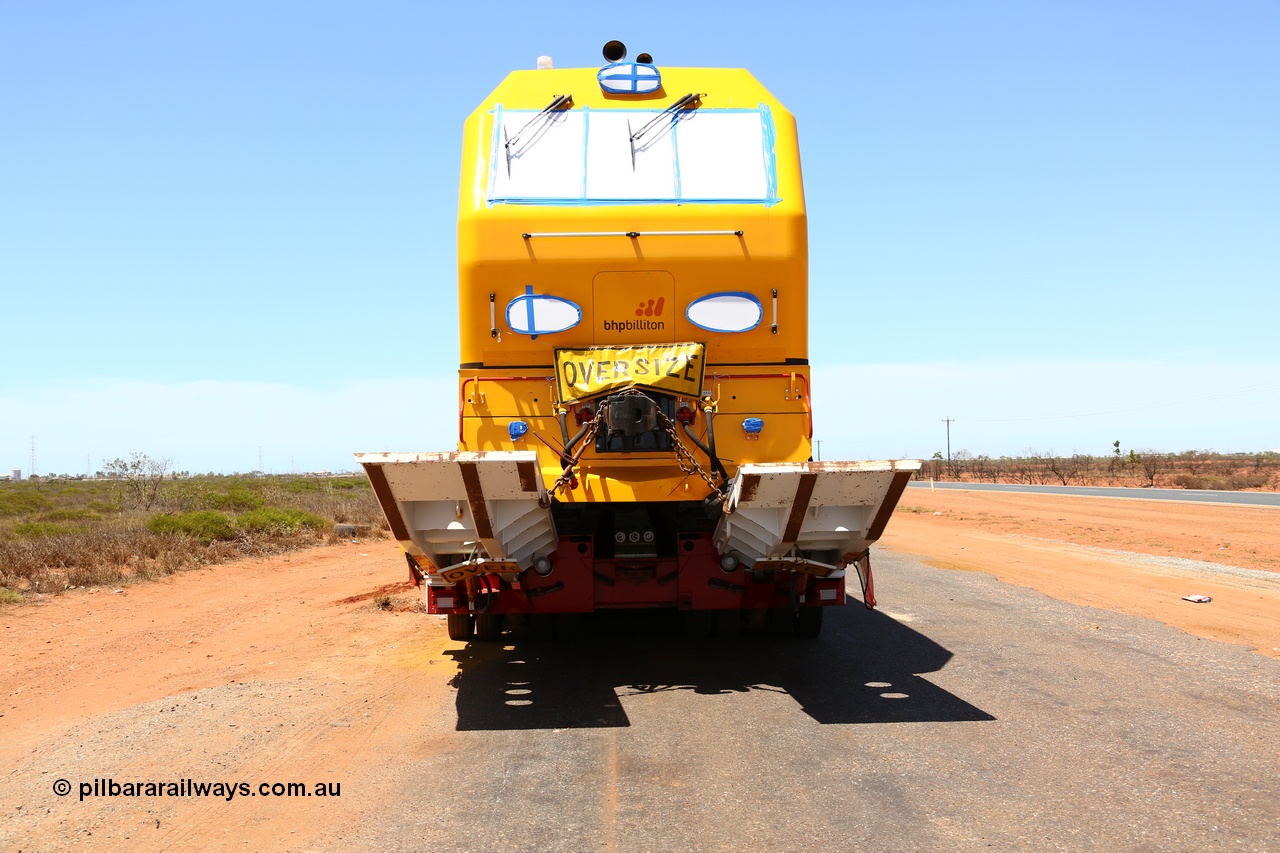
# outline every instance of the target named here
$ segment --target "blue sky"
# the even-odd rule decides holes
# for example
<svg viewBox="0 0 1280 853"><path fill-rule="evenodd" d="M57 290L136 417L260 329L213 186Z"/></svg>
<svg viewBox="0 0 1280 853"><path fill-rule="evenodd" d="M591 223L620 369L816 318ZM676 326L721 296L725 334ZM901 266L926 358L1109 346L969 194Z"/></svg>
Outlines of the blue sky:
<svg viewBox="0 0 1280 853"><path fill-rule="evenodd" d="M1280 450L1280 4L1273 2L854 3L811 7L770 3L647 3L641 16L624 4L568 3L439 9L423 3L0 2L0 354L0 470L28 467L33 434L39 472L78 473L133 450L172 457L179 470L349 470L352 451L452 449L457 338L452 316L427 312L428 297L454 295L456 188L462 120L507 72L549 53L560 67L597 65L610 37L667 65L748 67L798 116L809 204L815 401L823 458L926 457L945 446L944 417L952 417L952 448L999 456L1028 450L1106 454L1114 440L1138 449Z"/></svg>

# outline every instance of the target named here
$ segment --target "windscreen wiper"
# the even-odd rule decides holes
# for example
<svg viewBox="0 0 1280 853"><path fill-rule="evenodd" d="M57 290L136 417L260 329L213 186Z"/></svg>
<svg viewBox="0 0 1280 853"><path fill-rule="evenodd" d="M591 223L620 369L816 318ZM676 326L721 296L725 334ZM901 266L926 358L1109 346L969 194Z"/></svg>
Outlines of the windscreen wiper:
<svg viewBox="0 0 1280 853"><path fill-rule="evenodd" d="M508 176L510 178L511 153L512 147L518 143L521 135L532 125L555 111L572 108L573 98L571 94L555 95L553 99L547 106L531 119L519 130L515 136L508 139L505 125L503 130L504 140L504 146Z"/></svg>
<svg viewBox="0 0 1280 853"><path fill-rule="evenodd" d="M633 173L635 169L635 142L666 117L686 108L696 108L697 104L706 93L688 93L673 103L639 129L630 134L630 144ZM632 130L628 119L628 131Z"/></svg>

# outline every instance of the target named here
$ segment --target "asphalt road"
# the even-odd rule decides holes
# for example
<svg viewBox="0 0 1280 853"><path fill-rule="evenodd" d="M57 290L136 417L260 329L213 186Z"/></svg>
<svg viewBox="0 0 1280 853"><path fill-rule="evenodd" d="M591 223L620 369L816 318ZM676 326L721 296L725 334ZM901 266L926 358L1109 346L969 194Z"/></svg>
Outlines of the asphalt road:
<svg viewBox="0 0 1280 853"><path fill-rule="evenodd" d="M515 641L446 652L457 664L450 705L403 709L403 748L375 759L386 796L352 828L332 838L332 849L598 851L687 850L1280 849L1280 663L1238 647L1196 638L1155 622L1062 603L982 574L942 571L880 549L875 555L881 611L868 612L857 602L830 612L819 640L686 641L663 618L623 612L603 620L594 639L574 646Z"/></svg>
<svg viewBox="0 0 1280 853"><path fill-rule="evenodd" d="M986 491L997 491L1137 499L1142 500L1167 500L1212 503L1222 503L1280 507L1280 493L1268 492L1247 492L1171 489L1035 485L979 483L928 482L912 481L908 485L913 488L928 488Z"/></svg>

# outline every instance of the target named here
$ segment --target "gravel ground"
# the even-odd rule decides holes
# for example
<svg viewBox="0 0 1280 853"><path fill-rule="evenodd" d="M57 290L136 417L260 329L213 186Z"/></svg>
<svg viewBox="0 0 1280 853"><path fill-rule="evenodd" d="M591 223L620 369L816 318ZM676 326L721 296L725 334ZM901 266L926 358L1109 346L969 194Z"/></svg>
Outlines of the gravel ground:
<svg viewBox="0 0 1280 853"><path fill-rule="evenodd" d="M881 610L832 609L819 640L686 641L666 615L608 613L591 640L578 644L450 643L442 619L370 605L404 569L391 542L245 565L132 588L127 596L74 596L5 617L10 644L0 722L0 850L625 850L985 849L1112 850L1280 849L1280 662L1142 618L1066 603L978 572L951 572L881 548L875 556ZM338 782L341 799L58 797L50 789L60 777L78 784L98 778ZM1039 544L1028 541L1021 555L1035 561Z"/></svg>
<svg viewBox="0 0 1280 853"><path fill-rule="evenodd" d="M1141 554L1132 552L1066 542L1050 539L1012 534L1013 537L1029 539L1033 541L1055 543L1086 554L1103 556L1112 561L1128 565L1169 570L1189 576L1226 576L1265 582L1270 585L1280 584L1280 576L1273 572L1186 558Z"/></svg>

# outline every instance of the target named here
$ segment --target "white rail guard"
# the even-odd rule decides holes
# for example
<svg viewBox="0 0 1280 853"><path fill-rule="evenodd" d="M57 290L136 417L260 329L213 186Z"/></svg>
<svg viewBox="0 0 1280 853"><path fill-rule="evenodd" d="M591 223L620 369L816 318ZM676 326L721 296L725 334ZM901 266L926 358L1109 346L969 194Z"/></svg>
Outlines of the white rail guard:
<svg viewBox="0 0 1280 853"><path fill-rule="evenodd" d="M908 481L922 465L918 459L868 462L748 463L739 468L728 499L729 512L720 519L715 532L715 544L722 553L736 553L750 568L763 561L771 569L788 565L825 576L835 572L835 566L801 560L798 551L834 551L839 562L853 559L880 537Z"/></svg>
<svg viewBox="0 0 1280 853"><path fill-rule="evenodd" d="M557 539L535 451L483 451L475 452L405 453L357 453L355 458L364 468L395 537L410 555L427 557L439 569L459 555L466 558L479 548L478 557L507 564L506 570L529 568L535 555L550 553L556 546Z"/></svg>

